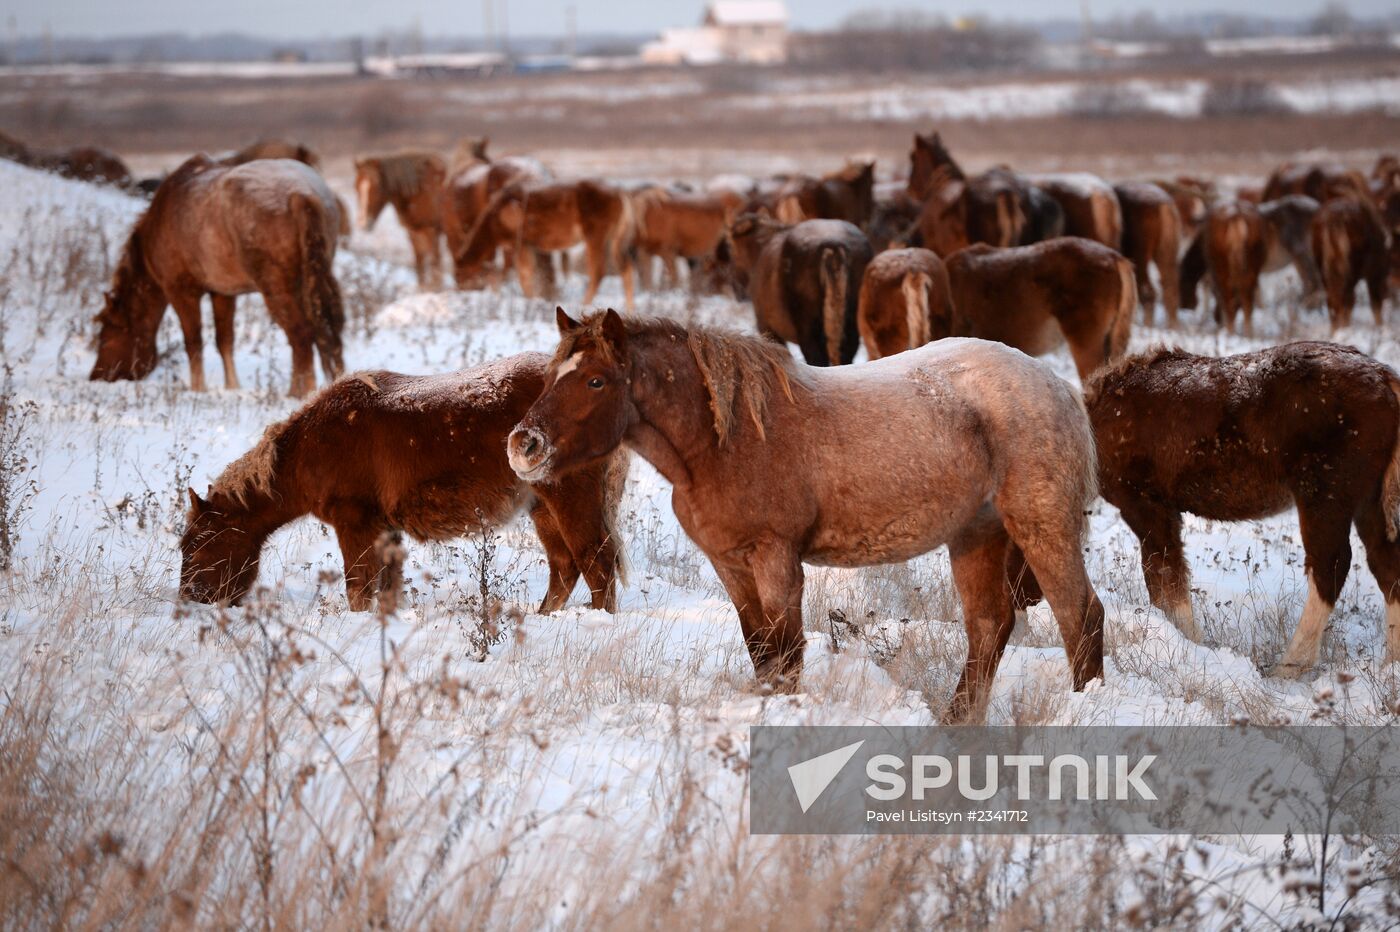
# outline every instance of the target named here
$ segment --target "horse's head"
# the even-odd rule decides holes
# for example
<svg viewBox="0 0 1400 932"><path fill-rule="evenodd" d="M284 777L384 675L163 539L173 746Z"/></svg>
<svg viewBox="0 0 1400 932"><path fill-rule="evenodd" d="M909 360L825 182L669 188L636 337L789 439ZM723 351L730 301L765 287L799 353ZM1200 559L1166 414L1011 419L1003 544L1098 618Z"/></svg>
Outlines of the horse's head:
<svg viewBox="0 0 1400 932"><path fill-rule="evenodd" d="M374 225L387 203L387 199L382 168L379 160L375 158L361 158L355 160L357 204L358 210L358 226L361 231L369 231Z"/></svg>
<svg viewBox="0 0 1400 932"><path fill-rule="evenodd" d="M558 307L556 317L561 336L560 345L545 374L545 389L508 438L507 449L510 466L521 479L530 482L543 482L605 458L616 449L637 416L630 392L630 367L625 326L617 312L611 309L579 323Z"/></svg>
<svg viewBox="0 0 1400 932"><path fill-rule="evenodd" d="M97 359L89 376L92 381L141 380L154 369L157 359L157 331L166 306L165 294L147 269L141 245L139 228L131 234L113 277L112 285L105 297L103 310L96 319L99 327L96 339Z"/></svg>
<svg viewBox="0 0 1400 932"><path fill-rule="evenodd" d="M202 499L192 488L188 490L190 502L185 531L181 539L180 599L208 604L238 604L256 583L263 540L240 525L238 518L242 508L227 495L210 491L208 499Z"/></svg>
<svg viewBox="0 0 1400 932"><path fill-rule="evenodd" d="M908 189L910 195L918 199L924 199L930 192L930 183L935 172L944 167L954 168L961 177L961 171L942 141L939 133L935 132L929 135L915 134L910 154L910 170Z"/></svg>
<svg viewBox="0 0 1400 932"><path fill-rule="evenodd" d="M966 184L959 180L943 183L939 182L924 204L919 222L922 244L943 259L969 245L967 197Z"/></svg>

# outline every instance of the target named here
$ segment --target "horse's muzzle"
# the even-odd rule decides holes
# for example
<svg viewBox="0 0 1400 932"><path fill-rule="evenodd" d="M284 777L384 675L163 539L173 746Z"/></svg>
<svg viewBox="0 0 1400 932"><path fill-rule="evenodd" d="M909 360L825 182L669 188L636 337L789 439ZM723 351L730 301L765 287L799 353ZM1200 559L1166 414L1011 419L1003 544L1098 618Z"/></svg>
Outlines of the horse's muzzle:
<svg viewBox="0 0 1400 932"><path fill-rule="evenodd" d="M553 447L540 431L530 427L517 427L508 438L507 449L509 464L519 478L528 481L537 481L545 475L554 451Z"/></svg>

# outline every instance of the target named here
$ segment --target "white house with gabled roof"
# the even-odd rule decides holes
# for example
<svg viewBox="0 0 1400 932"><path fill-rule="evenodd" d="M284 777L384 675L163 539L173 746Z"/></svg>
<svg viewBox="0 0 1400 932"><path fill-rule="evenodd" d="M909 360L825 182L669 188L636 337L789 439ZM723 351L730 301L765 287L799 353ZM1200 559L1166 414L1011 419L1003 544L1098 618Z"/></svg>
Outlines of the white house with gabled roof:
<svg viewBox="0 0 1400 932"><path fill-rule="evenodd" d="M641 51L644 60L659 64L686 64L699 65L729 62L753 64L779 64L785 61L788 13L782 0L710 0L700 27L665 29L659 40L646 44Z"/></svg>

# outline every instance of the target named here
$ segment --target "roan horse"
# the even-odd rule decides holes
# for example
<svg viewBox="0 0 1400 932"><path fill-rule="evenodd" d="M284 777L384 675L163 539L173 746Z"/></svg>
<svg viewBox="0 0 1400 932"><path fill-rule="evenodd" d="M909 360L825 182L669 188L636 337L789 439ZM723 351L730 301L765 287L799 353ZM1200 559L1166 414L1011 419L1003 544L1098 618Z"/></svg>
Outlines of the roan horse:
<svg viewBox="0 0 1400 932"><path fill-rule="evenodd" d="M588 585L593 607L615 610L615 582L622 569L622 552L614 525L627 464L625 452L599 461L554 482L528 484L516 478L506 462L505 437L543 389L547 355L527 353L456 373L423 377L386 372L359 373L340 380L281 423L271 426L257 445L225 470L203 499L190 489L191 506L182 540L181 597L200 602L238 602L255 584L263 543L277 529L309 513L334 528L343 556L347 596L351 610L366 610L383 580L374 547L384 531L400 530L421 541L448 540L496 527L527 508L549 559L549 586L539 611L552 612L564 604L581 574Z"/></svg>
<svg viewBox="0 0 1400 932"><path fill-rule="evenodd" d="M446 163L435 153L411 151L357 158L355 162L359 229L367 232L373 227L384 207L391 204L408 235L414 253L416 276L421 287L436 288L442 283L441 237L443 232L441 210L442 193L446 176Z"/></svg>
<svg viewBox="0 0 1400 932"><path fill-rule="evenodd" d="M151 204L130 233L98 321L97 354L91 380L144 379L157 364L157 331L168 303L174 306L181 322L193 390L205 390L200 299L210 294L218 349L223 361L226 388L238 388L233 353L234 296L255 291L262 293L270 315L286 333L292 352L291 395L303 396L315 387L314 348L329 379L343 372L341 333L345 308L331 268L340 221L338 202L319 174L301 162L264 159L228 169L200 154L186 161L161 184Z"/></svg>
<svg viewBox="0 0 1400 932"><path fill-rule="evenodd" d="M1190 603L1190 579L1181 538L1183 511L1222 522L1258 519L1297 505L1309 592L1298 628L1276 672L1295 677L1317 663L1321 636L1350 570L1350 530L1355 524L1386 605L1386 664L1400 660L1400 545L1397 541L1397 511L1400 507L1400 379L1393 370L1348 346L1304 341L1237 356L1214 358L1165 349L1129 357L1089 382L1085 400L1098 445L1100 489L1141 541L1142 562L1150 599L1193 641L1201 640ZM1018 607L1038 598L1032 577L1016 573L1013 555L1013 577L1020 576Z"/></svg>
<svg viewBox="0 0 1400 932"><path fill-rule="evenodd" d="M1078 395L1043 364L997 344L948 340L859 367L816 369L797 364L783 347L764 339L603 312L577 322L558 310L561 340L545 378L546 389L508 439L510 464L525 481L546 481L595 464L624 444L652 463L673 486L673 507L684 530L708 556L737 609L746 645L760 682L795 691L803 667L802 564L860 566L907 560L947 542L969 639L968 658L948 718L979 718L1014 619L1005 564L1009 540L1019 544L1043 581L1064 638L1076 690L1102 674L1103 610L1090 584L1081 555L1085 505L1093 495L1093 439Z"/></svg>

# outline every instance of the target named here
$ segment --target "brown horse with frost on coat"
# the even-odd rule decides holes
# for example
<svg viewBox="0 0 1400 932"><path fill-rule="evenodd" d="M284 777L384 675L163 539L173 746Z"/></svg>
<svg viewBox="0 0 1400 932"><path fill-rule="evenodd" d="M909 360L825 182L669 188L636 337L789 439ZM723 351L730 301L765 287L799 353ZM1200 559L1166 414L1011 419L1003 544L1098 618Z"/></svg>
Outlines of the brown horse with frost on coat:
<svg viewBox="0 0 1400 932"><path fill-rule="evenodd" d="M1180 214L1174 198L1156 184L1145 182L1125 182L1113 186L1120 205L1123 225L1120 250L1135 266L1138 295L1143 309L1145 323L1151 325L1154 321L1158 292L1151 279L1150 266L1155 265L1161 284L1161 299L1169 327L1177 327L1180 302L1179 257L1182 243Z"/></svg>
<svg viewBox="0 0 1400 932"><path fill-rule="evenodd" d="M802 565L861 566L903 561L948 543L969 641L967 663L948 716L954 720L980 717L1014 618L1005 566L1009 541L1019 544L1043 581L1062 631L1075 690L1102 674L1103 611L1086 574L1081 551L1087 501L1093 496L1094 444L1078 394L1043 364L1005 347L980 341L945 341L857 367L813 368L796 363L782 346L760 338L602 312L576 322L558 310L561 340L547 373L545 391L507 441L511 465L525 481L546 481L595 464L623 444L650 462L673 485L673 507L684 530L708 556L736 607L750 657L761 682L795 691L803 667Z"/></svg>
<svg viewBox="0 0 1400 932"><path fill-rule="evenodd" d="M98 322L97 355L91 380L143 379L156 367L158 327L168 304L174 306L181 322L193 390L205 390L200 299L208 293L213 309L217 348L223 361L226 388L238 388L233 353L235 296L255 291L262 293L271 318L285 331L292 350L291 395L303 396L315 387L314 357L317 351L328 379L343 372L341 333L345 319L341 294L332 270L340 219L339 202L318 173L298 160L259 160L230 169L201 154L186 161L161 184L149 208L137 222L126 243Z"/></svg>
<svg viewBox="0 0 1400 932"><path fill-rule="evenodd" d="M1080 173L1035 175L1031 179L1034 184L1057 201L1064 212L1064 234L1094 240L1112 249L1119 250L1122 243L1123 221L1121 206L1114 188L1097 175Z"/></svg>
<svg viewBox="0 0 1400 932"><path fill-rule="evenodd" d="M1393 370L1350 347L1320 342L1300 342L1220 359L1167 348L1130 357L1091 380L1084 397L1099 449L1099 489L1141 541L1142 564L1150 598L1193 642L1201 639L1190 604L1191 585L1181 537L1183 512L1221 521L1255 520L1297 507L1309 594L1297 629L1277 672L1295 677L1316 664L1323 631L1348 575L1351 562L1350 533L1354 524L1386 603L1386 664L1400 660L1400 544L1397 540L1397 512L1400 508L1400 379ZM1017 606L1035 601L1034 579L1018 572L1013 554L1012 578L1021 577Z"/></svg>
<svg viewBox="0 0 1400 932"><path fill-rule="evenodd" d="M442 192L447 172L445 161L434 152L411 151L355 158L359 230L369 232L386 206L392 205L402 226L408 234L415 258L415 271L420 287L437 288L442 282L441 238L443 233L441 209Z"/></svg>
<svg viewBox="0 0 1400 932"><path fill-rule="evenodd" d="M382 581L375 545L385 531L401 531L420 541L445 541L499 526L527 509L548 557L549 585L539 611L549 613L564 605L581 574L589 588L593 607L615 611L616 581L622 571L622 549L615 529L617 509L628 467L624 452L551 482L527 483L517 479L507 463L505 437L542 391L548 356L528 352L456 373L415 377L391 372L363 372L341 379L282 422L269 427L258 444L224 471L203 498L190 489L191 506L182 540L181 598L203 602L238 602L256 582L262 545L279 528L309 513L334 528L343 557L347 596L351 610L367 610Z"/></svg>
<svg viewBox="0 0 1400 932"><path fill-rule="evenodd" d="M1322 205L1311 220L1311 242L1317 268L1325 288L1332 331L1351 325L1357 285L1363 280L1366 284L1375 323L1378 327L1384 324L1384 304L1388 296L1391 267L1391 235L1379 211L1370 201L1348 197L1338 197Z"/></svg>

